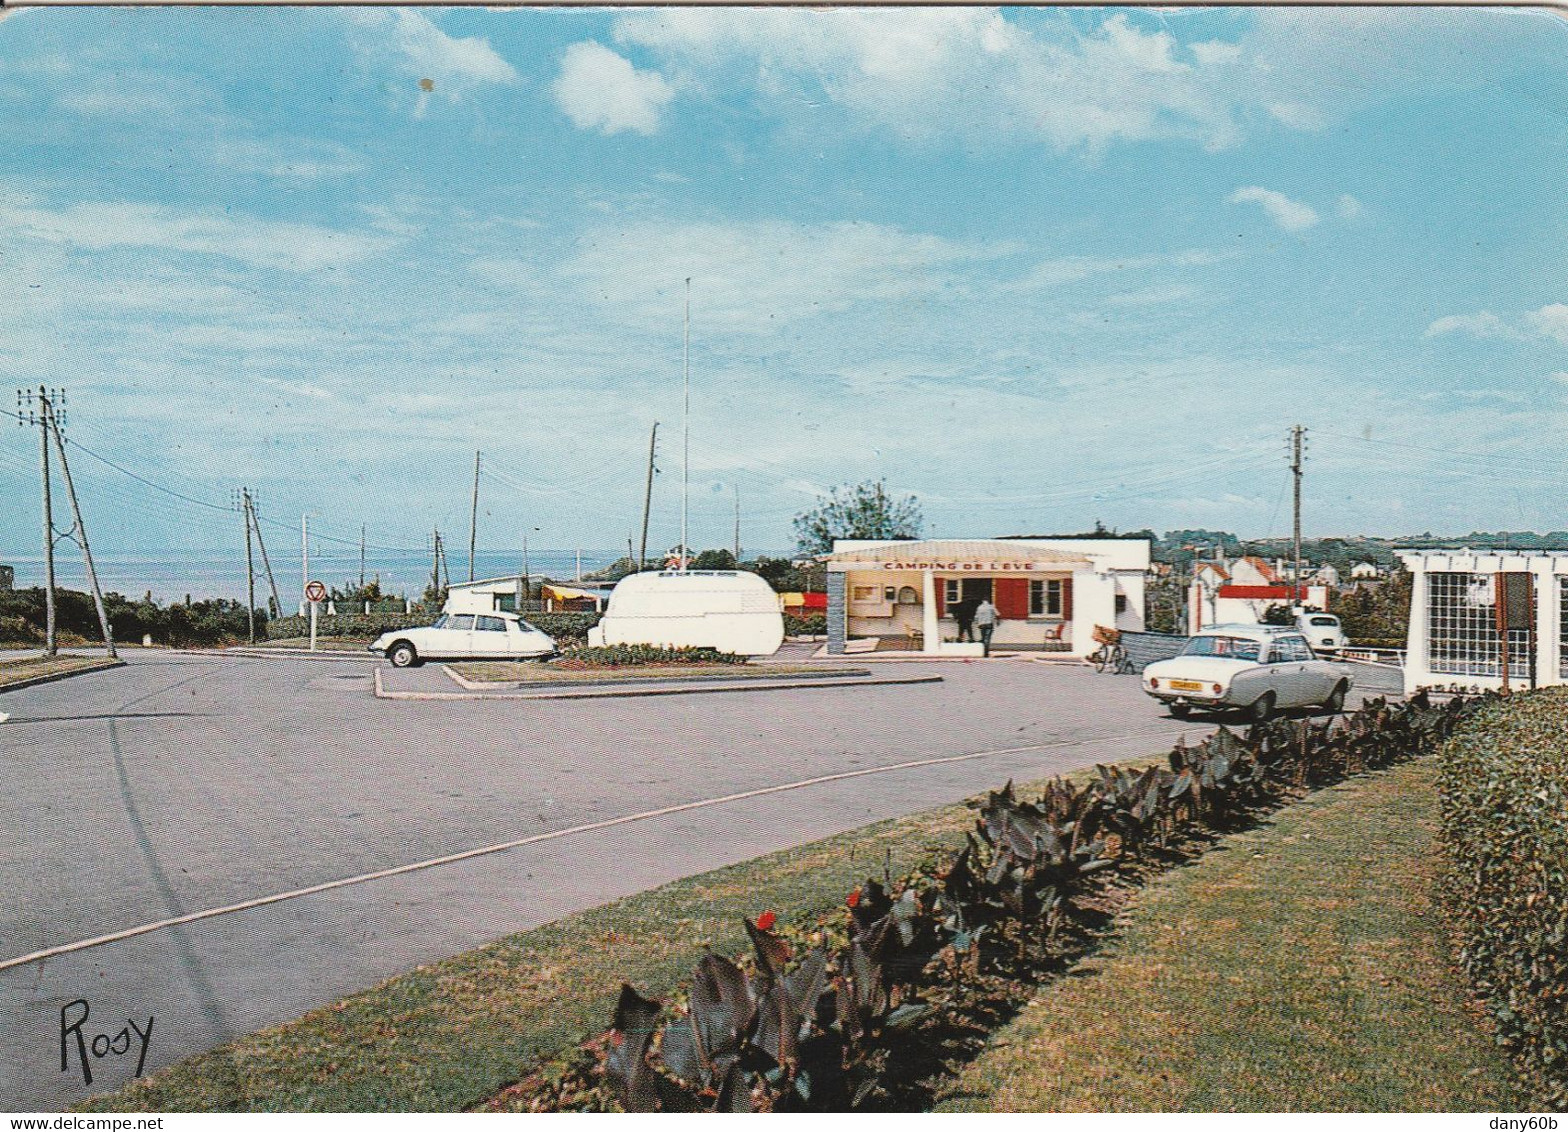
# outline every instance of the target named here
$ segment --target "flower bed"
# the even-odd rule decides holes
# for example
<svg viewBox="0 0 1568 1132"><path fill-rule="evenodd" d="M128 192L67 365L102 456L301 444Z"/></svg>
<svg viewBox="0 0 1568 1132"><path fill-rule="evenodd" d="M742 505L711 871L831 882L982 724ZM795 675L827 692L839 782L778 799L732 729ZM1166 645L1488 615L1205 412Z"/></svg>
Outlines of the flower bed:
<svg viewBox="0 0 1568 1132"><path fill-rule="evenodd" d="M974 834L940 866L893 881L869 880L848 894L843 916L814 925L784 927L768 913L745 923L754 954L738 962L709 952L698 961L688 990L671 1010L624 984L612 1028L599 1045L599 1069L557 1082L556 1107L619 1107L632 1111L842 1110L888 1104L922 1048L935 1048L953 1027L979 1028L994 1005L972 991L999 973L1051 970L1098 914L1110 877L1136 875L1181 838L1234 828L1295 791L1425 753L1449 733L1466 709L1464 700L1437 708L1421 697L1402 707L1375 700L1339 723L1280 721L1255 728L1244 740L1223 728L1196 748L1177 744L1165 764L1141 771L1101 768L1099 778L1082 787L1056 779L1035 802L1017 798L1010 784L981 804Z"/></svg>
<svg viewBox="0 0 1568 1132"><path fill-rule="evenodd" d="M666 648L644 645L614 645L597 647L583 646L564 650L561 656L549 663L550 669L571 672L637 667L702 667L738 665L746 663L745 657L708 648L694 647Z"/></svg>
<svg viewBox="0 0 1568 1132"><path fill-rule="evenodd" d="M1500 1033L1551 1105L1568 1108L1568 741L1568 689L1554 689L1492 700L1463 724L1442 748L1440 783L1443 841L1448 861L1446 902L1462 937L1461 963L1499 1025Z"/></svg>

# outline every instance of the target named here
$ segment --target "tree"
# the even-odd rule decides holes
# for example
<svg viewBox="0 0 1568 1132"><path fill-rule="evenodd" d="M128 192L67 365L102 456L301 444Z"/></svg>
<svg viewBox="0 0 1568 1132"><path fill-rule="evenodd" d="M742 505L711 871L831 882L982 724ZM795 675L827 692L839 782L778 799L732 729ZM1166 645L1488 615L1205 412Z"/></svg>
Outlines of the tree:
<svg viewBox="0 0 1568 1132"><path fill-rule="evenodd" d="M799 550L808 554L828 553L835 539L883 539L918 538L923 528L923 515L915 495L894 497L887 494L883 480L850 486L835 487L811 509L796 516L794 523Z"/></svg>
<svg viewBox="0 0 1568 1132"><path fill-rule="evenodd" d="M737 569L738 565L732 551L725 549L708 549L697 554L692 563L692 568L698 570L706 570L725 571Z"/></svg>

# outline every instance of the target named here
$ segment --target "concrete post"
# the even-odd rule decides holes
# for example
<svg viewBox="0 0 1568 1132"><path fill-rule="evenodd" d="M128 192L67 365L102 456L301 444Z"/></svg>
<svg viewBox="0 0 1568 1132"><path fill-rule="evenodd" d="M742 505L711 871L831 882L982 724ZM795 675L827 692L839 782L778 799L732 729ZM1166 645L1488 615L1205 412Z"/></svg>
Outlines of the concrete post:
<svg viewBox="0 0 1568 1132"><path fill-rule="evenodd" d="M827 638L826 652L831 655L844 654L847 631L846 574L830 569L826 576L827 594L827 614L826 618Z"/></svg>
<svg viewBox="0 0 1568 1132"><path fill-rule="evenodd" d="M1404 669L1404 689L1407 694L1412 694L1431 679L1428 628L1430 590L1425 561L1419 561L1405 564L1412 574L1412 591Z"/></svg>

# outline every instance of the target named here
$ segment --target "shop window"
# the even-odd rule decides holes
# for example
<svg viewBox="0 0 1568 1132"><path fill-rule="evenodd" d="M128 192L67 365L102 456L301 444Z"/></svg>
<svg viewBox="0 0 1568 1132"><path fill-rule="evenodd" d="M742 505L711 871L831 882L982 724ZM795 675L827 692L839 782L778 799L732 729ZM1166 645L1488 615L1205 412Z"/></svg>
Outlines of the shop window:
<svg viewBox="0 0 1568 1132"><path fill-rule="evenodd" d="M878 587L857 585L852 588L852 601L866 603L876 602L878 598Z"/></svg>
<svg viewBox="0 0 1568 1132"><path fill-rule="evenodd" d="M896 600L898 604L905 605L915 605L920 604L920 596L914 587L906 585L902 587L898 590Z"/></svg>
<svg viewBox="0 0 1568 1132"><path fill-rule="evenodd" d="M1058 579L1030 580L1029 613L1031 617L1053 617L1062 615L1062 581Z"/></svg>
<svg viewBox="0 0 1568 1132"><path fill-rule="evenodd" d="M1115 613L1119 615L1127 612L1128 606L1128 597L1124 594L1119 593L1115 595L1115 604L1114 602Z"/></svg>
<svg viewBox="0 0 1568 1132"><path fill-rule="evenodd" d="M944 587L944 604L949 607L958 604L961 599L959 579L945 579L943 583Z"/></svg>

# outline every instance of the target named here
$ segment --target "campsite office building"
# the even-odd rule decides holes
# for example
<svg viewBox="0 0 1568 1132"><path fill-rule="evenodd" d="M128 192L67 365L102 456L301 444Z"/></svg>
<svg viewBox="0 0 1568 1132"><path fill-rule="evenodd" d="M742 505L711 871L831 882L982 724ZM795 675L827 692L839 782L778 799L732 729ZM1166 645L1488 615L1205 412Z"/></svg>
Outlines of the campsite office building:
<svg viewBox="0 0 1568 1132"><path fill-rule="evenodd" d="M827 569L827 650L831 655L858 650L867 643L893 644L929 655L979 656L981 645L957 642L958 626L952 611L962 601L992 600L1002 620L993 637L993 648L1056 651L1083 657L1098 647L1092 634L1096 625L1136 631L1144 628L1146 574L1152 549L1148 539L1106 538L1003 538L984 540L835 541L832 553L824 557Z"/></svg>
<svg viewBox="0 0 1568 1132"><path fill-rule="evenodd" d="M1514 689L1568 683L1568 552L1465 550L1399 550L1394 552L1411 574L1412 590L1404 673L1405 692L1428 688L1461 690Z"/></svg>

